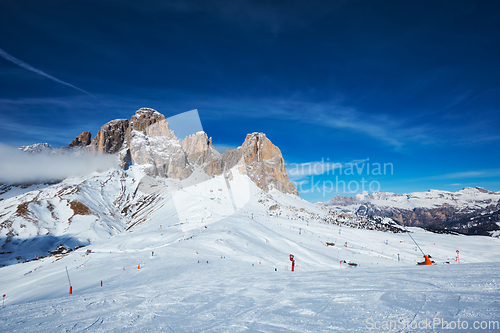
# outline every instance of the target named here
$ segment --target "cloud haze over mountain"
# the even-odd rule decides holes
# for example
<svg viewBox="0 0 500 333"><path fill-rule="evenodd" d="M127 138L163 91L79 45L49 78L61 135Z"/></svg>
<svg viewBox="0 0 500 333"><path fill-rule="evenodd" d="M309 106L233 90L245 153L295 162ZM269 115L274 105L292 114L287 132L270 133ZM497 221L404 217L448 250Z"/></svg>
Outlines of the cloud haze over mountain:
<svg viewBox="0 0 500 333"><path fill-rule="evenodd" d="M0 175L0 182L5 183L25 183L51 181L59 180L70 177L83 176L98 171L105 171L118 165L116 157L112 155L104 155L96 156L87 153L73 154L69 153L57 154L43 153L33 154L27 153L15 148L0 143Z"/></svg>

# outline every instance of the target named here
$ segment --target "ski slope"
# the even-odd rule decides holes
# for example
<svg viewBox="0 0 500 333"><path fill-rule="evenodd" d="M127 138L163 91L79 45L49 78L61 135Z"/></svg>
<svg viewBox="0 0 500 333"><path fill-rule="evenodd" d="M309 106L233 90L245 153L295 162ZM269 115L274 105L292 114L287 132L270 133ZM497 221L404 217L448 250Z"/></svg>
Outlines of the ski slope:
<svg viewBox="0 0 500 333"><path fill-rule="evenodd" d="M398 324L401 332L411 331L411 325L427 320L438 325L422 331L443 331L434 320L465 321L470 329L476 321L494 322L500 320L499 239L490 237L434 234L418 228L410 228L413 236L425 253L431 255L436 266L415 266L423 257L407 234L357 229L325 223L307 216L324 214L324 209L293 196L276 191L262 192L245 176L234 170L224 176L206 179L194 173L192 178L179 182L144 177L138 169L132 169L129 175L118 175L118 181L109 174L95 175L79 184L82 189L93 183L101 194L117 204L115 208L106 205L106 212L128 208L133 212L127 225L111 234L98 233L89 245L68 253L0 268L0 294L6 294L5 305L0 308L0 330L24 332L96 331L235 332L321 332L344 331L361 332L393 322ZM92 208L104 203L95 193L86 200L82 194L80 200ZM289 254L295 254L296 271L290 272ZM74 294L68 296L67 267ZM132 192L142 201L128 201L124 198ZM456 259L456 250L460 251L460 265ZM110 221L119 222L108 213ZM499 331L494 328L480 331ZM347 266L356 262L357 267Z"/></svg>

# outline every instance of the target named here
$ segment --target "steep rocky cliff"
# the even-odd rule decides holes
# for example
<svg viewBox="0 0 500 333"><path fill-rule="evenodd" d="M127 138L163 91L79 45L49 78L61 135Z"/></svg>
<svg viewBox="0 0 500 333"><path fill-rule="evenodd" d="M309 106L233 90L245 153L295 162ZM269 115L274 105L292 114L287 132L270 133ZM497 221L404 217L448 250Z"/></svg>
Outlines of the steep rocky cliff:
<svg viewBox="0 0 500 333"><path fill-rule="evenodd" d="M224 153L223 158L226 168L231 168L236 165L244 166L243 171L262 189L266 190L274 188L284 193L288 193L298 195L296 187L291 183L285 170L285 164L280 150L262 133L253 133L247 135L245 140L241 147Z"/></svg>
<svg viewBox="0 0 500 333"><path fill-rule="evenodd" d="M188 166L186 155L182 148L180 141L178 140L173 131L169 129L169 125L165 120L164 116L152 109L143 108L137 111L135 115L131 118L130 124L127 130L124 144L120 153L122 161L122 165L131 164L137 164L142 166L144 172L151 176L158 176L179 179L186 179L192 172L192 168Z"/></svg>
<svg viewBox="0 0 500 333"><path fill-rule="evenodd" d="M84 147L88 146L91 142L91 132L87 131L84 131L79 135L67 146L68 148L75 147Z"/></svg>
<svg viewBox="0 0 500 333"><path fill-rule="evenodd" d="M199 132L186 137L181 142L170 128L165 116L150 108L140 108L129 120L125 119L114 120L103 125L86 150L99 154L118 154L121 161L120 165L124 170L130 165L140 165L143 171L150 176L157 176L182 180L190 176L197 167L209 176L219 175L235 166L239 165L239 171L248 175L261 189L268 190L273 188L285 193L298 194L297 190L288 178L285 169L285 164L280 150L262 133L256 133L248 134L241 147L227 152L222 155L213 147L211 138L204 132ZM83 138L79 138L80 142L84 142Z"/></svg>
<svg viewBox="0 0 500 333"><path fill-rule="evenodd" d="M90 145L90 150L96 152L103 154L104 153L112 154L118 152L121 148L125 139L126 132L128 128L129 124L129 120L125 119L117 119L104 124L98 132L96 136L92 141Z"/></svg>
<svg viewBox="0 0 500 333"><path fill-rule="evenodd" d="M195 166L201 166L206 174L210 176L218 175L222 174L224 162L220 153L212 146L212 138L209 138L205 132L199 132L185 138L182 142L181 145L186 155L188 163Z"/></svg>

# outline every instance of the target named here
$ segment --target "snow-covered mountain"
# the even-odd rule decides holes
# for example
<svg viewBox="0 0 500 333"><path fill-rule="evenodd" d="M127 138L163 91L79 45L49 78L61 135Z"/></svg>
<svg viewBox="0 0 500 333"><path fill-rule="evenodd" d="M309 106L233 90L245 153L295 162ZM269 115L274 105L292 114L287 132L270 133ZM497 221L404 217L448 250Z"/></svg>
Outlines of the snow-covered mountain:
<svg viewBox="0 0 500 333"><path fill-rule="evenodd" d="M162 115L151 109L141 109L129 120L115 120L104 125L92 141L85 132L74 140L72 147L60 151L83 155L109 155L117 160L116 167L80 176L72 176L56 182L25 184L0 184L0 295L5 295L5 307L0 308L0 326L4 331L37 332L68 331L143 331L206 332L275 331L315 332L340 330L366 332L370 323L389 320L410 325L437 317L444 321L459 320L496 320L498 304L499 238L438 234L410 226L411 239L393 219L359 214L308 202L298 197L284 170L284 161L278 148L262 133L249 133L241 147L220 154L213 148L211 139L203 132L195 133L181 141L174 134ZM459 200L473 210L473 192L488 208L485 197L498 195L474 190ZM415 266L423 257L412 239L437 263L432 266ZM290 254L294 255L295 272L291 272ZM398 196L388 195L396 202Z"/></svg>
<svg viewBox="0 0 500 333"><path fill-rule="evenodd" d="M366 217L343 213L317 206L301 199L295 195L283 193L274 188L267 192L261 189L237 166L220 175L208 178L200 169L184 180L147 176L141 166L132 166L127 170L112 170L102 173L95 173L85 177L68 179L54 185L4 186L0 199L0 239L1 243L0 266L44 256L63 245L67 249L73 249L107 239L125 231L132 231L137 225L167 221L188 222L195 216L200 220L216 220L234 214L248 206L255 207L247 213L252 212L294 220L308 222L316 222L362 229L404 232L390 219Z"/></svg>
<svg viewBox="0 0 500 333"><path fill-rule="evenodd" d="M352 197L335 196L332 200L324 203L325 207L335 208L363 215L374 215L392 218L406 225L428 227L433 229L450 230L466 234L475 234L499 236L500 232L500 192L493 192L479 187L473 188L467 187L459 191L453 192L435 190L399 195L394 193L380 192L369 193L365 192Z"/></svg>
<svg viewBox="0 0 500 333"><path fill-rule="evenodd" d="M180 141L169 127L164 116L154 110L142 108L129 120L116 120L105 124L89 144L90 133L85 132L73 142L87 142L87 145L74 144L71 153L116 154L124 169L117 168L80 177L69 178L54 184L3 184L0 188L0 266L44 256L62 246L70 250L131 230L134 226L167 217L174 217L180 223L191 219L190 209L204 211L203 219L227 216L248 204L260 206L259 210L286 217L293 220L314 221L357 228L398 232L403 231L391 219L359 217L354 214L344 214L308 203L297 196L297 190L288 179L280 150L262 133L248 134L241 147L221 154L213 148L211 139L203 131L193 134ZM197 196L200 202L192 202ZM284 194L287 200L280 201Z"/></svg>
<svg viewBox="0 0 500 333"><path fill-rule="evenodd" d="M41 153L44 152L48 152L52 151L52 146L47 143L39 143L30 145L27 146L23 146L19 147L20 150L24 152L35 154Z"/></svg>
<svg viewBox="0 0 500 333"><path fill-rule="evenodd" d="M266 191L271 188L276 188L284 192L298 195L296 188L289 180L284 167L284 161L280 150L262 133L256 133L248 134L242 146L221 155L212 145L212 141L203 130L193 134L181 140L175 136L164 116L155 110L148 108L141 108L129 119L119 119L109 122L102 127L89 145L84 148L95 153L115 153L119 156L121 167L125 169L130 165L140 165L142 170L149 176L157 176L178 179L184 179L190 176L196 169L201 168L206 175L210 177L221 174L237 165L245 169L245 173L262 189Z"/></svg>

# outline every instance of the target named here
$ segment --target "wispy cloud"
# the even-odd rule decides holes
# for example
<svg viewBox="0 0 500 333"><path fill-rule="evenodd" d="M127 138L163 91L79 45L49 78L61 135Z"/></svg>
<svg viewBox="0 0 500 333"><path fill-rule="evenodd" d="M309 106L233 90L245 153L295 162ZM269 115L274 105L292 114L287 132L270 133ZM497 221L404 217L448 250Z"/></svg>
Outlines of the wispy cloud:
<svg viewBox="0 0 500 333"><path fill-rule="evenodd" d="M365 159L354 160L348 163L330 162L328 159L327 161L323 160L303 163L290 163L286 165L286 170L290 180L294 181L295 183L299 183L307 177L312 176L316 176L332 172L334 175L335 170L356 167L358 164L361 172L366 171L366 168L361 165L369 160Z"/></svg>
<svg viewBox="0 0 500 333"><path fill-rule="evenodd" d="M240 117L285 119L318 126L349 131L365 135L373 138L397 150L401 149L409 141L430 141L428 128L421 126L412 126L409 120L399 119L382 114L373 115L348 107L343 106L341 102L312 102L300 97L268 99L264 98L257 100L252 98L239 97L235 99L218 99L210 98L200 99L198 105L199 110L213 110L209 116L218 118L232 114L237 110Z"/></svg>
<svg viewBox="0 0 500 333"><path fill-rule="evenodd" d="M411 181L418 182L416 181L439 180L453 180L466 179L487 178L500 177L500 169L485 169L481 170L473 170L460 172L456 172L443 174L427 177L417 178L408 180L406 181ZM458 182L448 185L459 186L466 185Z"/></svg>
<svg viewBox="0 0 500 333"><path fill-rule="evenodd" d="M98 171L103 171L117 167L118 163L114 155L106 155L94 156L90 154L83 154L79 155L69 154L56 154L52 155L43 153L37 154L31 154L23 152L18 149L0 143L0 155L2 158L0 161L0 182L7 183L19 183L47 181L64 179L69 177L82 176Z"/></svg>
<svg viewBox="0 0 500 333"><path fill-rule="evenodd" d="M486 178L500 176L500 169L489 169L485 170L479 170L460 172L444 174L442 175L433 177L433 179L453 179L476 178Z"/></svg>
<svg viewBox="0 0 500 333"><path fill-rule="evenodd" d="M50 75L14 57L2 49L0 49L0 56L9 61L23 68L38 74L47 78L53 81L67 86L77 90L86 94L92 97L94 97L93 95L88 92L69 83L61 80Z"/></svg>
<svg viewBox="0 0 500 333"><path fill-rule="evenodd" d="M273 98L254 98L246 96L238 96L234 98L202 96L192 98L199 109L205 111L204 116L216 119L231 116L252 118L283 119L344 131L351 135L355 133L369 137L397 151L403 151L410 145L452 145L467 146L500 141L500 136L493 125L492 118L482 119L470 118L455 122L449 126L443 126L443 121L436 116L436 110L423 110L416 113L423 116L415 116L415 112L410 115L404 113L396 114L379 112L373 113L346 105L341 98L337 100L315 102L313 97L306 94L297 93L290 96Z"/></svg>

